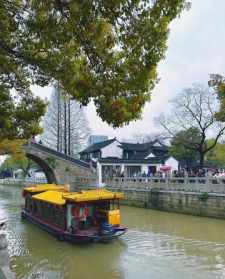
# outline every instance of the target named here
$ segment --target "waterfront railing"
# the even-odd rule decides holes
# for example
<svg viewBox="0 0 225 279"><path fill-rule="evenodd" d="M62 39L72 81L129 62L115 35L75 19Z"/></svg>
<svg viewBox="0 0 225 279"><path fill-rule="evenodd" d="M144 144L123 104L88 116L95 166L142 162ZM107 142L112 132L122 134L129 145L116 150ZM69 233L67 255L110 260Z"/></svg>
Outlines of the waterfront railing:
<svg viewBox="0 0 225 279"><path fill-rule="evenodd" d="M145 178L139 177L141 178L120 177L116 177L112 179L105 181L105 185L110 188L114 188L119 190L128 189L133 189L131 190L137 189L144 190L155 189L167 191L180 191L201 192L212 192L225 194L225 178L221 177L217 178L213 177L186 177L172 178L150 177Z"/></svg>
<svg viewBox="0 0 225 279"><path fill-rule="evenodd" d="M184 177L174 178L148 177L144 178L142 177L138 178L122 177L114 177L113 179L105 180L103 186L105 186L109 189L121 191L126 190L137 190L148 191L154 189L162 191L174 191L197 192L201 192L216 193L225 194L225 178L221 177L217 178L213 177ZM71 190L86 189L92 189L98 187L96 177L74 177L70 179L69 183L71 186ZM43 184L48 182L45 178L37 178L21 179L7 178L5 179L0 179L0 184L7 185L20 185L39 184Z"/></svg>

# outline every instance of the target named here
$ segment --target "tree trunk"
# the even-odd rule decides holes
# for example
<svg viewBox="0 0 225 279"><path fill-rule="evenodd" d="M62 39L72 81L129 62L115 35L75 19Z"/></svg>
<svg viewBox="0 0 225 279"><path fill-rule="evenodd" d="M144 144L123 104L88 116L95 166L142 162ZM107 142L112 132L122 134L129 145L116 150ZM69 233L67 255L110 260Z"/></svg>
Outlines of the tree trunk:
<svg viewBox="0 0 225 279"><path fill-rule="evenodd" d="M67 154L67 110L66 99L64 102L64 153Z"/></svg>
<svg viewBox="0 0 225 279"><path fill-rule="evenodd" d="M71 121L70 106L70 99L69 97L68 104L68 154L71 155Z"/></svg>
<svg viewBox="0 0 225 279"><path fill-rule="evenodd" d="M202 151L198 152L200 153L200 166L201 168L204 167L205 153Z"/></svg>
<svg viewBox="0 0 225 279"><path fill-rule="evenodd" d="M73 100L68 98L64 93L59 92L60 90L59 85L56 85L53 94L52 92L51 100L48 107L48 112L44 118L44 132L42 137L43 141L46 145L59 151L63 153L65 152L71 156L74 156L74 153L78 153L84 147L86 143L86 139L89 134L88 124L84 113L79 103Z"/></svg>
<svg viewBox="0 0 225 279"><path fill-rule="evenodd" d="M57 151L61 151L60 148L60 139L61 135L60 130L60 121L61 123L60 119L61 118L60 116L61 112L60 97L59 87L58 85L57 100Z"/></svg>

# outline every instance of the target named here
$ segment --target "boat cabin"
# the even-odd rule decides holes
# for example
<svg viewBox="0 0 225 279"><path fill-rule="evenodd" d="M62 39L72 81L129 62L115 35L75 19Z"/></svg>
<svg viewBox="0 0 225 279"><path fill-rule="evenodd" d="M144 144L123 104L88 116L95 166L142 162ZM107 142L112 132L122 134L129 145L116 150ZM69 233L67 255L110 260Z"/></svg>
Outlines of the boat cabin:
<svg viewBox="0 0 225 279"><path fill-rule="evenodd" d="M103 189L75 192L68 192L66 188L54 185L44 186L28 187L24 189L25 205L25 211L36 218L40 219L41 221L71 233L75 233L79 231L92 230L101 227L104 223L115 227L120 225L120 221L119 200L124 196L120 193L112 192Z"/></svg>
<svg viewBox="0 0 225 279"><path fill-rule="evenodd" d="M82 229L88 229L92 227L98 227L105 223L109 224L113 226L120 226L120 220L119 201L122 197L122 194L110 192L106 190L93 190L89 191L81 191L80 193L70 194L64 194L63 196L67 203L67 226L70 230L74 231Z"/></svg>

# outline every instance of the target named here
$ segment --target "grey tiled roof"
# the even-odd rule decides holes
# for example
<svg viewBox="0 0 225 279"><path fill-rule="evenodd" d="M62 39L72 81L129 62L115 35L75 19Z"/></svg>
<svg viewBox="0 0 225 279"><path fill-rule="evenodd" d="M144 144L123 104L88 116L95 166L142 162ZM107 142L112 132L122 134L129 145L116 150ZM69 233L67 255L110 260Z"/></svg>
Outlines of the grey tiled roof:
<svg viewBox="0 0 225 279"><path fill-rule="evenodd" d="M162 144L157 140L153 141L152 141L145 143L129 143L121 142L121 148L128 151L144 151L148 152L151 148L154 148L156 150L163 150L167 149L167 146L163 145L165 144ZM155 146L156 143L158 143L162 146Z"/></svg>
<svg viewBox="0 0 225 279"><path fill-rule="evenodd" d="M103 163L110 163L127 164L163 164L168 157L152 157L154 158L144 159L127 159L109 158L103 158L98 160L98 162Z"/></svg>
<svg viewBox="0 0 225 279"><path fill-rule="evenodd" d="M108 140L97 143L96 143L81 151L79 154L88 153L94 152L99 150L104 147L110 144L115 141L116 141L116 138L115 138Z"/></svg>
<svg viewBox="0 0 225 279"><path fill-rule="evenodd" d="M126 151L130 152L129 157L129 161L135 160L135 162L138 160L149 160L151 161L164 160L165 156L167 156L168 152L168 147L162 144L157 140L149 142L140 144L141 143L135 143L137 144L132 143L118 142L118 146L125 151ZM87 153L92 153L100 150L106 146L116 141L116 137L112 139L108 140L94 144L92 145L80 152L81 155ZM150 153L152 153L156 156L151 158L145 159ZM155 146L156 142L157 143L161 144L161 146ZM126 160L128 159L123 159Z"/></svg>

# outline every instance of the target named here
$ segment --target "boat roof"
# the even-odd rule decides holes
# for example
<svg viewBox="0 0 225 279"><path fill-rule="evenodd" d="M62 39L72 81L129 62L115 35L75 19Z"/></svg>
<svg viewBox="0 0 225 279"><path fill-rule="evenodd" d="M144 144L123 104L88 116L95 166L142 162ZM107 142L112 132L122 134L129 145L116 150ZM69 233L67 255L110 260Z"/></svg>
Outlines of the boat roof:
<svg viewBox="0 0 225 279"><path fill-rule="evenodd" d="M97 189L95 190L83 190L79 192L63 193L63 198L68 201L75 202L94 201L103 200L122 199L123 197L123 193L113 192L103 189Z"/></svg>
<svg viewBox="0 0 225 279"><path fill-rule="evenodd" d="M50 203L57 205L63 205L67 202L66 201L63 197L63 192L57 191L46 191L41 193L33 195L32 197L33 199L45 202Z"/></svg>
<svg viewBox="0 0 225 279"><path fill-rule="evenodd" d="M123 199L123 195L124 194L116 192L111 192L107 190L102 189L100 190L92 190L76 192L72 192L68 193L57 191L47 191L37 194L33 195L33 197L31 198L41 201L58 205L64 205L67 201L72 202L85 202L103 200Z"/></svg>
<svg viewBox="0 0 225 279"><path fill-rule="evenodd" d="M67 191L67 187L65 186L61 186L54 184L36 184L38 185L34 185L27 187L24 188L24 191L31 193L38 193L46 191Z"/></svg>

